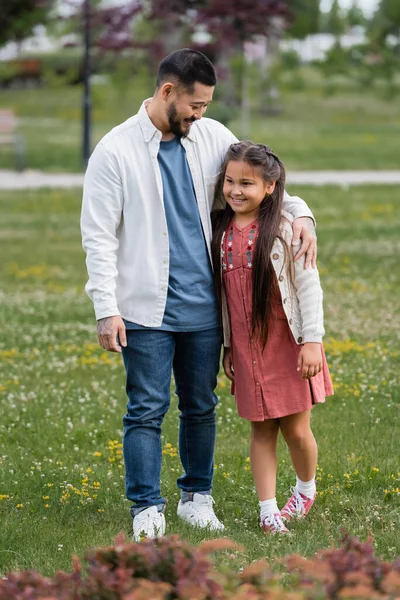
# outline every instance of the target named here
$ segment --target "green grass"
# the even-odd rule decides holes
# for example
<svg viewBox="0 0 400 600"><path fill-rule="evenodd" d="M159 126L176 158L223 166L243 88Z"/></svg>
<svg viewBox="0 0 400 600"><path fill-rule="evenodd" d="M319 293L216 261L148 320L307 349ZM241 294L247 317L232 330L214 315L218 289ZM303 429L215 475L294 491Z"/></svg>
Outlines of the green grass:
<svg viewBox="0 0 400 600"><path fill-rule="evenodd" d="M78 229L80 193L53 191L0 192L0 276L2 283L0 319L1 332L0 353L0 574L13 569L38 569L47 574L71 568L71 554L82 556L87 547L110 544L119 531L131 534L129 504L124 497L124 472L121 460L121 421L125 408L124 373L120 357L106 354L97 346L92 305L83 292L86 276ZM229 563L239 567L259 557L272 558L296 551L308 555L339 541L342 527L364 539L372 533L378 554L390 560L399 552L400 505L398 336L400 317L398 308L400 197L399 188L325 188L295 189L313 207L318 221L320 271L325 292L326 350L336 388L335 396L313 410L313 428L319 444L318 499L308 519L293 526L291 537L273 538L262 535L257 524L258 507L249 469L248 457L249 423L239 419L224 376L219 379L218 433L214 491L217 512L226 525L226 535L246 547L233 558L223 553L218 560L220 565ZM176 519L177 490L175 482L181 471L177 451L177 404L175 395L163 428L164 464L161 487L168 500L166 515L169 533L177 533L195 543L208 535L187 528ZM285 446L280 442L277 496L280 506L286 500L294 475Z"/></svg>
<svg viewBox="0 0 400 600"><path fill-rule="evenodd" d="M283 111L279 116L265 116L257 114L255 97L248 136L255 141L268 143L278 153L285 157L285 164L292 169L399 169L398 142L400 131L400 106L397 100L384 100L374 92L343 87L334 96L327 96L321 81L317 85L314 80L308 89L300 91L283 89L282 95ZM0 99L0 108L12 108L21 121L20 130L25 137L27 149L27 164L29 168L53 171L77 171L81 169L81 117L82 91L80 86L23 90L3 90ZM143 99L151 95L148 82L140 78L131 82L122 95L113 84L93 86L93 123L92 146L111 128L137 112ZM0 145L0 168L13 168L12 148ZM233 119L230 126L234 133L242 137L239 119ZM212 105L209 112L212 117Z"/></svg>

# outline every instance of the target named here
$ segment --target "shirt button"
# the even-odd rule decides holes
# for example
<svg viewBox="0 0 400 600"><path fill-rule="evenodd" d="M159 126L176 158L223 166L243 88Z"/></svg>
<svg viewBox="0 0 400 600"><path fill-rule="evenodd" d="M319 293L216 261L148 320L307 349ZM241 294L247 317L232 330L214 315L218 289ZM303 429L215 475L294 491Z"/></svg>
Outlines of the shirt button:
<svg viewBox="0 0 400 600"><path fill-rule="evenodd" d="M279 255L276 253L273 254L273 259L276 260L279 258Z"/></svg>
<svg viewBox="0 0 400 600"><path fill-rule="evenodd" d="M289 319L289 324L292 324L293 320L291 319Z"/></svg>
<svg viewBox="0 0 400 600"><path fill-rule="evenodd" d="M287 298L284 298L283 301L284 305L287 301Z"/></svg>
<svg viewBox="0 0 400 600"><path fill-rule="evenodd" d="M303 338L301 337L298 338L298 343L301 343L303 340Z"/></svg>
<svg viewBox="0 0 400 600"><path fill-rule="evenodd" d="M240 279L243 279L243 275L240 275Z"/></svg>
<svg viewBox="0 0 400 600"><path fill-rule="evenodd" d="M283 282L282 281L284 280L284 278L281 274L279 277L279 281Z"/></svg>
<svg viewBox="0 0 400 600"><path fill-rule="evenodd" d="M162 286L161 287L162 290L166 290L166 286L164 285Z"/></svg>
<svg viewBox="0 0 400 600"><path fill-rule="evenodd" d="M256 382L256 386L259 386L260 385L258 381Z"/></svg>
<svg viewBox="0 0 400 600"><path fill-rule="evenodd" d="M167 260L163 260L163 264L167 264Z"/></svg>
<svg viewBox="0 0 400 600"><path fill-rule="evenodd" d="M255 361L254 359L253 364L256 364L256 360Z"/></svg>
<svg viewBox="0 0 400 600"><path fill-rule="evenodd" d="M163 233L164 236L167 236L167 232L165 230Z"/></svg>
<svg viewBox="0 0 400 600"><path fill-rule="evenodd" d="M239 232L239 236L243 235L242 234L242 232Z"/></svg>
<svg viewBox="0 0 400 600"><path fill-rule="evenodd" d="M239 251L238 256L241 256L241 253Z"/></svg>

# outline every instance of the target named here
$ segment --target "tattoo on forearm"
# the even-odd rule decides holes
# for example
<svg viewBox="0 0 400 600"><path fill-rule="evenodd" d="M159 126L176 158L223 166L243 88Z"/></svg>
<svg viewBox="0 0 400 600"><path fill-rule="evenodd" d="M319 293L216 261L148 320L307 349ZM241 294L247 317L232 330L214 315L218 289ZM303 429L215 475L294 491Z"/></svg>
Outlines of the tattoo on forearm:
<svg viewBox="0 0 400 600"><path fill-rule="evenodd" d="M97 329L98 335L108 335L112 334L113 330L112 329L112 321L113 317L105 317L107 318L100 319L97 324Z"/></svg>

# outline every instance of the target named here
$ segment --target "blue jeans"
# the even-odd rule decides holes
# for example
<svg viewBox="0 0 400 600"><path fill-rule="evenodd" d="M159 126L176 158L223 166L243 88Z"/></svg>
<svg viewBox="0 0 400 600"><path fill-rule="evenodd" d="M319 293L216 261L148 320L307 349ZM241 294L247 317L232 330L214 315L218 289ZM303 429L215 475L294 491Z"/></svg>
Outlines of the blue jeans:
<svg viewBox="0 0 400 600"><path fill-rule="evenodd" d="M222 338L220 327L196 332L171 332L155 330L127 330L127 346L122 350L127 377L126 389L128 397L127 412L123 419L124 429L123 449L126 473L126 496L136 504L132 509L134 514L147 507L156 505L162 510L166 500L161 496L160 483L162 454L161 441L161 424L170 404L171 373L173 369L180 413L179 442L179 453L184 472L177 480L178 487L184 492L210 492L212 485L215 438L215 409L217 398L214 392L217 382Z"/></svg>

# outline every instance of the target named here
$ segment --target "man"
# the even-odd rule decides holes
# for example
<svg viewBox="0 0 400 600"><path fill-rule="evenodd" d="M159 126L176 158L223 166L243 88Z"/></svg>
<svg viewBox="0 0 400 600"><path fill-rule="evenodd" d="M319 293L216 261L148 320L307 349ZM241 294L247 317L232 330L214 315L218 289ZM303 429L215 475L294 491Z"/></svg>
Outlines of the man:
<svg viewBox="0 0 400 600"><path fill-rule="evenodd" d="M215 515L211 494L214 458L216 387L221 345L221 333L214 291L210 252L211 230L210 217L215 182L227 148L238 139L219 122L202 118L212 99L216 78L214 67L202 53L188 49L173 52L161 62L154 97L144 102L137 114L115 128L102 139L92 154L85 178L81 225L89 279L86 289L94 303L100 344L110 352L122 352L126 370L127 412L124 418L124 453L127 497L134 503L132 509L134 538L161 536L165 533L164 500L160 492L161 452L161 425L170 401L171 369L174 373L180 411L179 452L184 471L177 482L181 492L177 516L195 526L223 531L224 527ZM308 263L315 260L315 235L311 218L295 220L295 236L303 239L302 254L307 250ZM305 203L298 198L286 196L285 208L296 217L313 217Z"/></svg>

